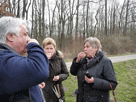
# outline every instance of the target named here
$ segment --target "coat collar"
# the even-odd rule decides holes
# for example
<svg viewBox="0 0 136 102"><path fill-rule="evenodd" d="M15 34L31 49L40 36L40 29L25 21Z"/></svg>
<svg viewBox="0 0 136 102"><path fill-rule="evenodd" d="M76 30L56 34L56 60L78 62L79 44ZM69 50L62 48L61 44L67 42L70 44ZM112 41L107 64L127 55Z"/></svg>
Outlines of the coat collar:
<svg viewBox="0 0 136 102"><path fill-rule="evenodd" d="M9 46L5 44L0 43L0 47L1 45L4 50L5 48L8 49L14 53L20 55L16 50Z"/></svg>
<svg viewBox="0 0 136 102"><path fill-rule="evenodd" d="M103 52L98 52L100 53L96 56L98 57L96 57L91 61L90 61L86 67L87 69L97 64L98 62L99 64L99 62L104 55ZM83 64L87 64L87 61L85 56L80 63Z"/></svg>
<svg viewBox="0 0 136 102"><path fill-rule="evenodd" d="M50 60L54 60L58 58L59 58L59 54L58 51L56 51L53 56L52 56Z"/></svg>

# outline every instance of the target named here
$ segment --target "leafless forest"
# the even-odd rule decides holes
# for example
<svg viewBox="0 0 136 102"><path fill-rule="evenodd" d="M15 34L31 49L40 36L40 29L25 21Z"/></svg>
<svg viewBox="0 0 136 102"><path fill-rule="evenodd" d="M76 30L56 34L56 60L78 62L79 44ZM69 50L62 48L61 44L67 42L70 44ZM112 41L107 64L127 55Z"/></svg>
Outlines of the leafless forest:
<svg viewBox="0 0 136 102"><path fill-rule="evenodd" d="M12 16L21 18L29 21L30 36L37 39L40 43L41 45L42 40L46 37L51 37L55 39L57 43L57 49L62 51L64 54L66 59L70 59L76 56L79 51L83 51L83 42L87 37L92 36L99 38L102 44L104 53L109 55L114 54L130 53L134 53L136 50L136 1L134 0L122 0L122 2L120 5L119 0L0 0L0 17L9 15Z"/></svg>

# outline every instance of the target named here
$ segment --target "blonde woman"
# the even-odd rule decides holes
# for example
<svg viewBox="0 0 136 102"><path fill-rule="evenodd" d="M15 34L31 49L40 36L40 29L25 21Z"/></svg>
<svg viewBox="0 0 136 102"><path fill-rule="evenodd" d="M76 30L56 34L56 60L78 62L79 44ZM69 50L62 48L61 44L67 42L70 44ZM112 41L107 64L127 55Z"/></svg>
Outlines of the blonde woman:
<svg viewBox="0 0 136 102"><path fill-rule="evenodd" d="M59 102L59 100L53 91L54 86L58 87L57 86L57 85L59 86L58 90L60 90L60 94L62 99L63 99L63 102L65 102L64 90L63 89L62 81L66 80L69 75L66 65L63 59L63 53L57 50L56 49L56 41L55 43L54 39L50 38L45 38L43 41L42 46L49 60L49 76L47 80L45 82L46 86L45 84L45 88L43 88L43 92L46 100L48 102Z"/></svg>

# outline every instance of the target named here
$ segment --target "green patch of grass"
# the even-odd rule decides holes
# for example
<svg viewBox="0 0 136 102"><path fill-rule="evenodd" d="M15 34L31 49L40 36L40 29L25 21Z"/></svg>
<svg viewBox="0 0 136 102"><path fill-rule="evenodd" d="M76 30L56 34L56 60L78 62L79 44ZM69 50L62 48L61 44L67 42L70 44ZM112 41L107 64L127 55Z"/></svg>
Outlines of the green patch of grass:
<svg viewBox="0 0 136 102"><path fill-rule="evenodd" d="M111 55L104 55L107 57L111 57L120 56L131 55L136 54L136 53L125 53L123 54Z"/></svg>
<svg viewBox="0 0 136 102"><path fill-rule="evenodd" d="M70 62L74 59L64 59L65 62Z"/></svg>
<svg viewBox="0 0 136 102"><path fill-rule="evenodd" d="M130 60L132 61L128 61L117 63L112 64L114 65L114 68L118 82L118 85L115 91L117 100L120 102L136 102L136 60Z"/></svg>
<svg viewBox="0 0 136 102"><path fill-rule="evenodd" d="M118 85L114 91L116 96L117 101L120 102L136 102L136 60L130 60L132 61L127 61L116 63L113 64L115 73L116 73L116 77L118 82ZM70 74L67 80L63 81L63 86L67 88L67 91L65 91L65 96L66 102L76 102L76 97L72 97L72 93L77 89L77 77L72 75L69 73ZM111 92L110 96L111 100L115 100L114 99L111 91L110 94Z"/></svg>
<svg viewBox="0 0 136 102"><path fill-rule="evenodd" d="M63 85L67 90L65 92L65 96L66 102L76 102L76 97L73 97L72 94L77 88L77 77L76 76L72 76L69 72L69 76L67 80L63 81Z"/></svg>

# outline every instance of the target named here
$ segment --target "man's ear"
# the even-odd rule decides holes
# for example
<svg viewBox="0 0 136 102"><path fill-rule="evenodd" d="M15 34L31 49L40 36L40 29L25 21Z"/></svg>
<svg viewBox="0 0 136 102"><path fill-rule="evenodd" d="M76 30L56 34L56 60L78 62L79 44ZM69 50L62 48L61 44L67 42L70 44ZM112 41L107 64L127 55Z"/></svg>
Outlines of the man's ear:
<svg viewBox="0 0 136 102"><path fill-rule="evenodd" d="M14 42L14 34L9 34L9 32L6 36L6 38L7 40L12 42L13 40Z"/></svg>

